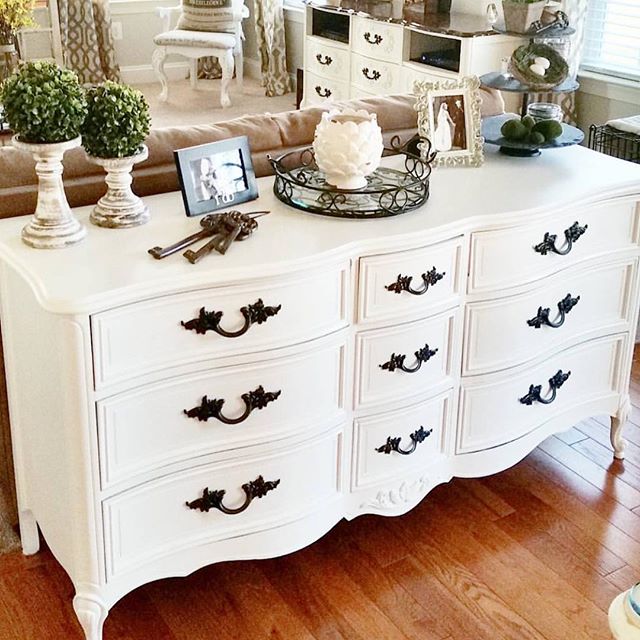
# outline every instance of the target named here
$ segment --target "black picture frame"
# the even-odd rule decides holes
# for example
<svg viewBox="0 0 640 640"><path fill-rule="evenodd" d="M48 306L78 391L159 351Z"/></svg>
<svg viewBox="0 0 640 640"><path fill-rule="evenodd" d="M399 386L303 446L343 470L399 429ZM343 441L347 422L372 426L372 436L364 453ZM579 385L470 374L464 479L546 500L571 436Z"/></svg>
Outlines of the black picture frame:
<svg viewBox="0 0 640 640"><path fill-rule="evenodd" d="M258 189L247 136L239 136L233 138L182 149L175 150L174 154L186 215L190 217L201 215L258 198Z"/></svg>

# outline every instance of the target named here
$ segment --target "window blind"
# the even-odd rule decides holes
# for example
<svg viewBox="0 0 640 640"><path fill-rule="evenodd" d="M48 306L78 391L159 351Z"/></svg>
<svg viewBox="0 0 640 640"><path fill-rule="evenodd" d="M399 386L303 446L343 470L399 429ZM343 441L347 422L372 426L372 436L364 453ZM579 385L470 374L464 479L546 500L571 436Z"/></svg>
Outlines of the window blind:
<svg viewBox="0 0 640 640"><path fill-rule="evenodd" d="M588 0L587 16L584 37L584 51L582 65L586 69L616 76L640 80L640 0Z"/></svg>

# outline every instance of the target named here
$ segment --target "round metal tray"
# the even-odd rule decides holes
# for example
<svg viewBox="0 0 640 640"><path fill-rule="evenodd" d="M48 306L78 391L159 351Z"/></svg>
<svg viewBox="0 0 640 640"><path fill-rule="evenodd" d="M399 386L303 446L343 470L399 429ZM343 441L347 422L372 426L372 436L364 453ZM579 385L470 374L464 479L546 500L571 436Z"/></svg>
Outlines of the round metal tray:
<svg viewBox="0 0 640 640"><path fill-rule="evenodd" d="M356 190L340 190L328 184L323 173L317 167L312 147L297 151L289 152L275 159L268 157L275 173L273 190L277 198L286 204L306 212L334 217L360 219L378 218L398 215L416 209L426 202L429 196L429 180L432 162L435 155L428 140L416 136L401 146L399 138L394 138L385 150L386 155L404 154L404 170L381 167L368 176L366 186Z"/></svg>
<svg viewBox="0 0 640 640"><path fill-rule="evenodd" d="M546 93L550 92L557 93L567 93L575 91L579 88L579 84L576 80L569 78L559 85L548 89L537 89L534 87L523 84L510 74L506 75L499 72L491 72L481 76L480 81L483 86L509 92L526 93Z"/></svg>

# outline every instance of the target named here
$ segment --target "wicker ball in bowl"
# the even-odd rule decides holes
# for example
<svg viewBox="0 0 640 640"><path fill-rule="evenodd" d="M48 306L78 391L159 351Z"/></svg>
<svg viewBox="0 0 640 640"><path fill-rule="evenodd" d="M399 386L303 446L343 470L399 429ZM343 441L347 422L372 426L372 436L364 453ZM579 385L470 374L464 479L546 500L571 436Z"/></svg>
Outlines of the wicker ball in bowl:
<svg viewBox="0 0 640 640"><path fill-rule="evenodd" d="M568 64L557 51L548 45L532 43L528 45L522 45L515 50L510 58L508 70L517 80L531 89L542 91L552 89L565 81L569 73ZM531 71L530 67L538 57L546 58L551 63L543 77Z"/></svg>

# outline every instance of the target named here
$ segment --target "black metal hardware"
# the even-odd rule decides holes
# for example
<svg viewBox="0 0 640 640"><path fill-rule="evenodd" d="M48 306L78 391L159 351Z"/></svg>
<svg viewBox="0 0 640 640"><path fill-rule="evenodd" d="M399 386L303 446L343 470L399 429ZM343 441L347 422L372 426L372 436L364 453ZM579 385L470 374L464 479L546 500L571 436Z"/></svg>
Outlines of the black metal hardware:
<svg viewBox="0 0 640 640"><path fill-rule="evenodd" d="M572 297L571 294L567 294L562 300L557 303L559 315L558 319L555 321L549 320L550 308L545 308L539 307L535 317L526 321L528 325L535 328L541 328L542 325L546 325L552 328L560 328L564 323L567 315L571 310L580 301L580 296Z"/></svg>
<svg viewBox="0 0 640 640"><path fill-rule="evenodd" d="M571 374L571 370L564 374L562 370L558 370L556 374L548 381L551 391L551 395L545 399L541 397L542 385L530 385L528 393L524 396L519 398L519 402L526 405L531 405L535 402L539 402L542 404L551 404L556 398L557 391L564 384Z"/></svg>
<svg viewBox="0 0 640 640"><path fill-rule="evenodd" d="M245 501L239 508L229 508L222 503L226 490L217 490L209 491L208 487L203 490L202 497L190 502L186 501L186 506L191 509L203 512L208 512L212 509L217 509L226 514L232 515L241 513L247 509L253 499L263 497L270 491L275 489L280 483L280 479L272 481L265 481L261 475L253 481L243 484L242 488L245 493Z"/></svg>
<svg viewBox="0 0 640 640"><path fill-rule="evenodd" d="M332 64L332 60L331 56L327 55L323 55L319 53L317 55L316 53L316 58L319 64L325 66L329 66Z"/></svg>
<svg viewBox="0 0 640 640"><path fill-rule="evenodd" d="M421 295L427 292L430 286L434 285L446 275L447 272L437 273L435 265L431 270L421 275L423 282L423 286L419 289L411 289L412 276L404 276L398 274L396 282L385 286L386 290L399 294L405 291L413 295Z"/></svg>
<svg viewBox="0 0 640 640"><path fill-rule="evenodd" d="M231 332L227 331L219 326L224 312L212 311L206 311L204 307L200 309L198 317L186 322L182 321L181 324L186 330L193 330L200 334L204 334L210 330L215 332L224 337L232 338L240 336L247 332L252 324L261 324L267 321L269 317L275 316L281 309L281 305L276 306L265 306L261 298L253 304L241 307L240 311L245 321L243 327L237 331Z"/></svg>
<svg viewBox="0 0 640 640"><path fill-rule="evenodd" d="M380 79L381 75L379 71L375 70L372 71L370 76L369 73L369 69L370 68L366 67L362 69L362 72L365 77L370 80L376 81Z"/></svg>
<svg viewBox="0 0 640 640"><path fill-rule="evenodd" d="M378 45L382 42L383 38L382 36L378 34L374 34L373 39L372 40L371 33L369 32L365 32L363 38L370 44L374 45Z"/></svg>
<svg viewBox="0 0 640 640"><path fill-rule="evenodd" d="M332 94L331 90L327 88L323 88L319 85L315 87L315 89L316 93L321 97L326 98L330 97Z"/></svg>
<svg viewBox="0 0 640 640"><path fill-rule="evenodd" d="M386 443L374 449L380 453L389 454L394 451L402 455L409 455L416 450L417 445L421 443L432 433L433 429L427 430L426 432L422 426L410 435L411 445L409 449L401 449L400 447L401 437L387 437Z"/></svg>
<svg viewBox="0 0 640 640"><path fill-rule="evenodd" d="M392 372L399 369L407 373L417 372L421 367L423 362L427 362L431 357L437 353L438 349L430 350L427 343L423 348L415 352L415 356L417 361L413 367L405 367L404 362L407 355L392 353L389 360L383 364L379 365L379 367L390 372Z"/></svg>
<svg viewBox="0 0 640 640"><path fill-rule="evenodd" d="M184 410L183 413L191 418L196 418L200 421L208 421L209 418L214 418L226 424L233 425L238 424L246 420L254 409L263 409L271 402L276 401L281 394L281 390L274 392L266 392L261 384L256 390L242 394L241 397L245 404L245 410L238 418L228 418L222 414L222 409L226 400L216 398L209 400L205 394L202 399L201 404L189 410Z"/></svg>
<svg viewBox="0 0 640 640"><path fill-rule="evenodd" d="M580 226L577 221L564 231L565 241L564 248L558 249L555 244L557 239L557 235L546 232L543 241L532 248L543 256L550 252L560 255L566 255L572 250L573 244L584 234L589 225Z"/></svg>

